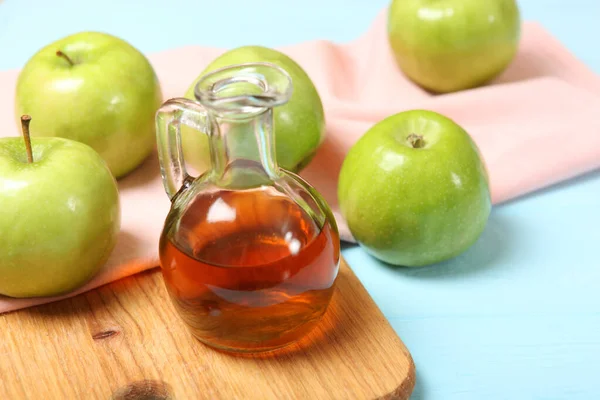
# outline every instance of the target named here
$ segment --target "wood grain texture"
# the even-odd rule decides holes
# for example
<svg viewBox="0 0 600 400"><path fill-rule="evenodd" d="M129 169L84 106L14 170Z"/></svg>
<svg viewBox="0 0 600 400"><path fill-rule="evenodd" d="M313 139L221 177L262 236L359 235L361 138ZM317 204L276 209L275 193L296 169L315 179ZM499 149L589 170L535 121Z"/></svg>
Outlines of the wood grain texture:
<svg viewBox="0 0 600 400"><path fill-rule="evenodd" d="M155 269L121 280L69 299L0 316L1 339L0 344L0 399L230 399L409 399L415 383L414 364L408 351L352 271L343 261L334 299L322 323L299 343L277 352L258 356L236 356L216 351L202 344L191 336L173 310L159 270Z"/></svg>

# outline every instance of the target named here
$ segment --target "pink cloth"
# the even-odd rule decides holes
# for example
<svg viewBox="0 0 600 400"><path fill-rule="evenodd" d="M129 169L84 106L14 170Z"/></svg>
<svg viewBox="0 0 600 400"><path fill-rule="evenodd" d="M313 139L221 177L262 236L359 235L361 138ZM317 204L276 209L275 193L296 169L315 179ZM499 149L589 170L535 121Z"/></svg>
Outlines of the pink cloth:
<svg viewBox="0 0 600 400"><path fill-rule="evenodd" d="M280 49L302 65L317 85L326 109L327 121L327 138L313 161L302 174L325 196L333 208L337 210L336 181L342 161L348 150L367 129L382 118L404 110L419 108L434 110L454 119L470 133L480 148L489 170L493 200L495 204L592 170L600 166L600 79L540 26L534 23L525 23L518 56L503 75L487 86L458 93L434 96L425 92L405 78L395 65L388 46L384 11L377 17L369 31L356 40L346 44L337 44L326 41L312 41ZM158 241L163 222L170 205L161 182L155 153L139 169L119 182L123 217L120 238L110 259L99 274L81 289L61 297L69 297L118 279L158 265ZM225 50L192 46L149 55L162 84L165 98L181 96L200 71L214 58ZM0 72L0 136L19 135L13 115L13 95L18 71ZM0 313L52 301L60 298L13 299L0 296ZM351 238L343 220L337 215L343 237Z"/></svg>

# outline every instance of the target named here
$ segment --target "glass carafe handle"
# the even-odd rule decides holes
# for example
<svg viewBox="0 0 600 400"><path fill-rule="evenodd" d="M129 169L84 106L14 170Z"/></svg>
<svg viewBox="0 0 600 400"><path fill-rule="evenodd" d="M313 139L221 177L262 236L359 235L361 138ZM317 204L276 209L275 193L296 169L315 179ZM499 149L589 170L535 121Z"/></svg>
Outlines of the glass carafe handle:
<svg viewBox="0 0 600 400"><path fill-rule="evenodd" d="M200 103L184 98L174 98L166 101L156 113L156 123L157 145L162 179L165 190L171 200L177 193L193 179L186 171L181 142L181 125L183 124L203 134L206 130L207 113L205 109Z"/></svg>

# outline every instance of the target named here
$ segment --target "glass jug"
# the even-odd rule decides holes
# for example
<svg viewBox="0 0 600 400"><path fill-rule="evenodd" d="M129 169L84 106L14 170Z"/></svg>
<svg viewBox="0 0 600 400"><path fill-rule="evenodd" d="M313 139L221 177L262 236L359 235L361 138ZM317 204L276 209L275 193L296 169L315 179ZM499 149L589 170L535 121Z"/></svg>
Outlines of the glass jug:
<svg viewBox="0 0 600 400"><path fill-rule="evenodd" d="M331 300L339 267L340 245L337 227L330 209L319 193L297 175L279 168L276 161L274 141L273 108L286 103L292 94L291 77L282 69L270 63L248 63L223 68L203 76L195 87L195 101L182 98L170 99L163 104L156 115L158 147L163 183L172 204L159 242L161 268L167 290L177 312L195 337L206 344L225 350L253 352L272 350L295 342L311 330L324 314ZM208 136L212 168L194 178L186 171L181 142L181 125Z"/></svg>

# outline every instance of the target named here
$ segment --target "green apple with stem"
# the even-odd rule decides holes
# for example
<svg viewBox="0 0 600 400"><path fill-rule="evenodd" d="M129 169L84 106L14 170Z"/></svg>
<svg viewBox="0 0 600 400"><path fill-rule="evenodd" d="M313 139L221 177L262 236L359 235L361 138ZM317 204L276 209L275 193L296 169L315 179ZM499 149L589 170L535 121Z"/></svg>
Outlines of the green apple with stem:
<svg viewBox="0 0 600 400"><path fill-rule="evenodd" d="M325 119L323 105L319 94L312 80L299 64L287 55L277 50L261 46L244 46L230 50L213 60L190 85L185 94L185 98L194 99L194 87L198 80L204 75L217 69L237 64L253 62L265 62L272 63L284 69L292 78L293 92L291 98L287 103L274 109L274 126L276 153L276 158L280 167L292 172L299 172L311 161L325 137ZM200 172L204 171L209 167L210 157L207 137L186 127L182 127L182 134L183 150L186 162ZM239 146L244 146L243 140L251 140L250 147L255 145L254 139L241 136L238 142Z"/></svg>
<svg viewBox="0 0 600 400"><path fill-rule="evenodd" d="M352 147L343 162L339 178L338 195L340 210L357 242L370 254L389 264L414 267L438 263L461 254L476 241L486 226L491 207L488 177L485 164L476 145L466 131L454 121L440 114L425 110L410 110L390 116L371 127Z"/></svg>
<svg viewBox="0 0 600 400"><path fill-rule="evenodd" d="M422 87L433 92L444 93L477 87L486 83L501 73L512 61L517 51L520 38L520 13L516 0L392 0L388 12L387 30L389 42L398 65L405 75Z"/></svg>
<svg viewBox="0 0 600 400"><path fill-rule="evenodd" d="M115 245L120 227L120 212L119 197L115 179L99 154L89 146L79 142L62 138L29 138L29 116L22 116L24 138L10 137L0 138L0 238L0 294L13 297L33 297L59 295L74 290L89 281L99 270L107 260Z"/></svg>
<svg viewBox="0 0 600 400"><path fill-rule="evenodd" d="M162 93L155 71L145 56L127 42L109 34L97 32L80 32L63 38L44 47L29 59L18 77L15 104L16 119L25 114L33 115L32 131L33 137L63 137L84 143L96 150L107 163L114 176L120 178L134 169L151 153L155 145L155 113L162 101Z"/></svg>

